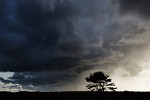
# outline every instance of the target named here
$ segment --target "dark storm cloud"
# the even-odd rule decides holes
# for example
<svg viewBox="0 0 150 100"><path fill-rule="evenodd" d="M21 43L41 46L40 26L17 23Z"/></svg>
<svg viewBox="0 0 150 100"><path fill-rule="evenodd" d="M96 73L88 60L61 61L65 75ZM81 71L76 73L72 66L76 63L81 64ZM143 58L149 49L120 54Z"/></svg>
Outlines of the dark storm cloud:
<svg viewBox="0 0 150 100"><path fill-rule="evenodd" d="M120 2L121 6L121 13L124 14L129 13L129 12L134 14L137 13L138 13L144 17L147 18L150 16L150 11L149 13L150 8L149 4L150 6L150 1L148 0L117 0Z"/></svg>
<svg viewBox="0 0 150 100"><path fill-rule="evenodd" d="M0 81L6 84L11 83L11 81L7 80L3 79L5 78L0 77Z"/></svg>
<svg viewBox="0 0 150 100"><path fill-rule="evenodd" d="M57 72L59 71L50 72L46 71L48 72L31 72L19 73L15 73L9 80L15 84L30 85L38 86L39 85L64 85L64 82L69 81L74 77L76 76L74 75L72 75L65 72ZM68 77L69 75L69 79Z"/></svg>
<svg viewBox="0 0 150 100"><path fill-rule="evenodd" d="M3 57L4 55L5 60L1 61L0 65L4 67L0 67L1 71L29 71L40 70L38 71L52 69L58 67L60 67L59 64L63 67L70 63L78 62L78 58L73 59L75 58L68 56L62 57L58 55L57 57L56 53L57 55L57 48L60 49L64 49L64 53L65 52L65 48L70 48L70 51L73 51L73 45L77 43L74 42L74 40L72 45L68 43L69 44L63 44L59 46L58 41L62 33L60 28L58 27L65 26L68 28L65 31L68 36L69 37L67 38L72 37L73 34L71 26L71 22L67 21L67 17L71 16L71 5L67 7L57 4L56 10L53 12L44 12L44 11L38 2L34 0L28 1L21 1L17 0L13 1L7 0L6 1L2 1L0 2L7 6L5 6L0 9L5 13L2 14L3 18L1 18L2 23L1 24L1 40L0 38L1 44L1 53ZM15 21L12 19L6 16L14 16ZM77 46L76 52L78 52L78 49L80 45L74 45ZM17 5L11 5L15 3ZM7 10L9 9L15 9L13 10ZM66 8L70 8L70 9L67 10ZM14 15L9 15L12 13Z"/></svg>
<svg viewBox="0 0 150 100"><path fill-rule="evenodd" d="M0 71L10 71L15 73L8 81L15 84L30 85L30 84L36 86L41 85L45 85L60 84L67 82L69 83L76 79L79 75L86 71L91 70L98 69L105 69L111 72L113 72L115 68L122 67L129 71L131 77L132 76L137 75L141 71L141 67L136 63L139 56L137 53L137 48L142 51L141 54L144 52L144 48L147 46L149 39L143 39L150 36L144 32L148 31L136 21L136 18L132 18L132 16L128 18L124 15L124 19L119 15L124 12L135 11L140 2L139 0L134 4L135 0L131 1L127 0L122 0L118 3L118 0L91 0L71 0L12 0L1 0L0 3L0 24ZM145 9L144 6L147 3L144 0L140 9ZM139 13L143 13L142 10L138 10ZM119 4L120 3L121 10L119 8ZM0 79L2 81L5 83L3 79ZM134 9L131 8L135 5ZM137 60L132 60L135 58ZM130 71L130 66L132 67Z"/></svg>
<svg viewBox="0 0 150 100"><path fill-rule="evenodd" d="M109 12L110 8L101 7L103 5L96 0L94 0L92 5L90 1L73 1L75 0L69 1L70 0L64 1L56 1L58 0L50 1L46 0L42 2L42 1L33 0L27 1L13 0L15 1L7 0L2 0L0 3L4 5L0 8L1 12L0 37L0 48L1 46L0 52L1 56L0 63L0 71L10 71L17 72L34 71L57 70L63 70L73 68L79 65L83 65L80 63L87 58L85 57L96 57L99 55L105 56L105 52L101 49L103 42L101 35L98 34L97 28L93 30L93 24L98 20L102 19L97 17L99 17L99 9L101 14L106 11L106 16L110 17L109 16ZM46 3L53 4L51 5L46 5ZM103 3L107 3L106 1L102 1ZM100 7L99 7L94 5L101 5Z"/></svg>
<svg viewBox="0 0 150 100"><path fill-rule="evenodd" d="M10 79L15 80L11 83L26 84L31 84L35 85L44 84L51 84L59 82L60 80L64 81L68 80L69 82L71 77L77 77L78 74L97 66L97 64L94 64L93 61L100 57L104 57L110 54L102 48L103 44L103 40L101 35L103 35L105 30L104 31L102 27L103 32L99 32L100 22L107 26L106 20L110 19L110 16L114 18L115 14L111 13L109 15L110 10L115 9L115 6L113 9L112 4L113 2L101 0L101 4L98 0L90 1L92 0L50 0L52 1L46 0L28 0L24 1L18 0L1 0L0 3L3 6L0 6L0 68L1 71L7 71L16 72L14 76ZM109 4L110 8L105 7L104 4ZM42 73L42 71L48 71L48 76L46 73ZM59 73L53 73L53 71L57 71ZM64 72L60 74L60 72Z"/></svg>

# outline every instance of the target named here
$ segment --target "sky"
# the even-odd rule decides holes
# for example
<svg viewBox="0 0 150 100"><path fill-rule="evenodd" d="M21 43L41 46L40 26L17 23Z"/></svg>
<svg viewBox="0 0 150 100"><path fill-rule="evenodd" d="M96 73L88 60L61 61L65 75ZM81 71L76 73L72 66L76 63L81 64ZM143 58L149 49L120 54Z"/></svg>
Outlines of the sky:
<svg viewBox="0 0 150 100"><path fill-rule="evenodd" d="M150 86L146 83L150 83L150 18L150 1L146 0L0 0L0 91L39 91L43 92L48 91L87 91L85 77L96 71L102 71L109 74L119 91L129 90L130 91L150 91Z"/></svg>

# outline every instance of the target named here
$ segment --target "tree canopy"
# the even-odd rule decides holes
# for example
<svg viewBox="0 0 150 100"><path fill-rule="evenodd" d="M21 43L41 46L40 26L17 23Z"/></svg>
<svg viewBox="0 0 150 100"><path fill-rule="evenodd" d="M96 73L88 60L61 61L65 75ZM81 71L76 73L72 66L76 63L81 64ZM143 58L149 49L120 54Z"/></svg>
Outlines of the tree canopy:
<svg viewBox="0 0 150 100"><path fill-rule="evenodd" d="M87 82L88 82L90 83L85 86L92 91L102 91L100 92L109 91L116 91L114 90L118 88L114 87L116 85L110 81L112 80L108 78L110 76L106 74L101 71L97 71L99 72L96 72L92 74L89 75L91 76L89 76L86 78L85 78Z"/></svg>

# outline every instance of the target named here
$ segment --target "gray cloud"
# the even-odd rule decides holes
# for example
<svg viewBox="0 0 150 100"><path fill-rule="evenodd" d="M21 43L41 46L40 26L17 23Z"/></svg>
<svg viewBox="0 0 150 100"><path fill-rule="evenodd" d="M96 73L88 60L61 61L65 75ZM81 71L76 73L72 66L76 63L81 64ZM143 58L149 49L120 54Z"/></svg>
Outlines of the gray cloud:
<svg viewBox="0 0 150 100"><path fill-rule="evenodd" d="M103 40L102 35L106 34L105 29L101 28L101 26L105 27L105 25L109 27L108 19L111 21L116 19L110 20L109 16L115 16L110 10L114 9L115 10L116 8L112 6L111 1L101 1L105 4L108 4L113 7L108 8L103 6L99 1L95 0L91 5L91 1L59 1L55 0L50 2L45 0L45 2L37 1L34 0L30 1L21 1L17 0L13 1L8 0L0 2L5 4L1 10L5 13L1 14L5 17L0 18L3 23L1 25L1 48L2 59L0 65L5 67L0 67L0 71L11 71L15 72L34 71L40 71L60 69L61 70L69 69L80 64L84 60L88 57L96 57L100 54L106 56L102 48L103 44ZM14 20L13 20L5 16L10 16L10 15L14 17ZM51 4L50 7L46 4L47 2ZM79 6L79 4L85 6ZM102 22L104 26L100 24ZM98 4L99 6L94 7ZM8 10L8 6L10 7Z"/></svg>
<svg viewBox="0 0 150 100"><path fill-rule="evenodd" d="M46 4L44 2L32 0L33 1L21 1L17 0L13 1L8 0L0 2L5 4L1 9L4 13L1 15L5 16L1 18L2 23L1 24L1 48L2 58L6 58L1 61L0 65L5 67L1 67L0 70L5 71L11 71L15 72L26 71L37 71L59 69L67 69L71 66L75 66L79 64L85 57L83 56L94 55L99 55L99 51L103 51L98 49L101 48L103 44L103 40L101 34L104 34L104 32L99 32L98 28L100 23L106 24L104 20L110 19L104 17L115 16L115 15L109 13L112 8L105 8L96 0L92 2L92 5L90 1L58 1L56 0L49 2L45 0L46 3L52 3L49 8L45 8ZM105 4L107 4L111 1L101 1ZM14 16L13 20L6 16ZM82 7L77 4L84 5ZM101 14L105 11L105 15ZM101 5L96 7L95 5ZM96 24L96 26L92 25ZM104 55L106 54L100 53ZM8 8L9 5L9 10Z"/></svg>
<svg viewBox="0 0 150 100"><path fill-rule="evenodd" d="M119 0L119 1L121 5L121 13L124 14L131 13L129 14L134 14L138 13L140 15L145 18L148 18L150 14L149 12L150 6L149 8L150 1L146 0L141 0L143 1L139 0L131 0L133 1L129 0Z"/></svg>
<svg viewBox="0 0 150 100"><path fill-rule="evenodd" d="M89 71L95 69L99 70L104 69L111 73L120 66L129 72L129 76L135 76L141 72L142 68L139 64L148 59L148 57L143 58L143 55L148 52L149 47L149 36L148 32L149 30L148 26L149 24L133 14L127 14L133 6L135 8L131 11L136 11L143 15L142 10L147 9L143 7L147 2L145 0L140 8L137 7L140 5L140 1L136 1L122 0L118 2L118 0L93 0L91 3L91 0L42 0L28 0L24 1L16 0L1 0L0 4L4 4L0 8L0 54L0 71L10 71L16 73L8 80L0 79L3 82L7 81L16 84L20 84L25 87L30 85L43 87L47 86L59 85L61 86L72 82L84 72Z"/></svg>
<svg viewBox="0 0 150 100"><path fill-rule="evenodd" d="M60 81L60 80L65 81L65 78L68 79L72 78L72 74L66 74L69 72L75 74L74 78L80 75L78 74L85 71L97 66L97 65L93 63L94 59L95 61L100 57L109 56L109 51L105 52L105 50L103 47L104 41L103 37L110 33L112 30L116 32L116 29L111 28L115 24L117 10L116 6L113 7L114 2L110 1L100 0L102 1L94 0L91 4L91 0L81 0L83 1L75 0L60 0L62 1L54 0L50 1L46 0L43 1L37 0L26 1L14 0L15 1L7 0L0 1L3 5L0 10L2 15L0 19L0 45L1 49L0 52L1 56L0 63L0 71L9 71L16 72L14 76L10 79L14 79L16 83L21 84L31 84L35 85L56 83ZM105 27L110 27L109 32ZM60 78L55 78L51 76L54 75ZM59 72L57 74L52 72L53 71ZM47 74L42 72L47 70ZM104 5L109 5L109 7L105 7ZM50 77L44 77L48 74ZM116 13L111 13L112 10Z"/></svg>
<svg viewBox="0 0 150 100"><path fill-rule="evenodd" d="M72 78L76 76L65 72L27 72L25 73L16 73L13 75L14 76L9 79L15 82L13 83L15 84L30 85L35 85L33 86L42 85L40 84L45 85L49 84L54 85L58 85L56 84L61 85L63 85L65 81L69 81L67 82L71 81L71 77ZM70 76L70 79L67 77L68 76ZM66 77L66 80L65 78Z"/></svg>

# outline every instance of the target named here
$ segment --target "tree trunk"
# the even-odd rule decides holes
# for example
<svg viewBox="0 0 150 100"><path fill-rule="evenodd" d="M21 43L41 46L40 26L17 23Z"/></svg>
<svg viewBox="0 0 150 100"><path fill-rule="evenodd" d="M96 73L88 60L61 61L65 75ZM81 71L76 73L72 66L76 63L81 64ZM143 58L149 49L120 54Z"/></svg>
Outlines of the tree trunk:
<svg viewBox="0 0 150 100"><path fill-rule="evenodd" d="M102 83L102 92L106 91L104 90L105 88L104 87L104 83Z"/></svg>

